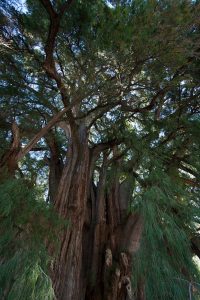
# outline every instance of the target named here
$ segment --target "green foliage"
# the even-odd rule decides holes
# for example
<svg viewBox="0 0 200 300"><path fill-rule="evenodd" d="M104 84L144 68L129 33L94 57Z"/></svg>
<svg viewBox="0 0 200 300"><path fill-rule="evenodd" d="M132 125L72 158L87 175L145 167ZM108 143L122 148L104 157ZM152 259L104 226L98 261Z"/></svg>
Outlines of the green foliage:
<svg viewBox="0 0 200 300"><path fill-rule="evenodd" d="M194 294L194 299L198 299L200 293L198 285L200 279L198 267L192 259L190 239L195 229L195 218L200 216L197 207L199 207L198 198L191 200L191 194L179 185L168 175L162 170L161 165L156 161L153 170L149 173L147 186L138 199L138 209L143 216L144 222L144 230L140 250L134 259L133 264L133 281L137 292L137 284L144 281L145 283L145 290L147 299L187 299L189 296L190 282L194 282L193 287L197 290Z"/></svg>
<svg viewBox="0 0 200 300"><path fill-rule="evenodd" d="M21 179L12 179L0 184L0 202L1 200L0 213L1 226L0 233L0 250L1 264L0 273L1 299L15 300L26 299L49 299L53 299L54 294L51 281L49 277L49 268L53 258L48 255L45 245L45 240L53 241L55 246L58 245L58 238L55 231L64 226L64 222L61 222L51 208L46 205L39 191L29 187L28 182Z"/></svg>
<svg viewBox="0 0 200 300"><path fill-rule="evenodd" d="M1 267L0 277L1 287L1 298L4 299L19 299L49 299L47 300L54 299L54 292L52 288L52 283L49 277L44 270L47 269L48 260L47 259L45 250L38 247L35 249L22 249L14 254L11 258L5 261Z"/></svg>
<svg viewBox="0 0 200 300"><path fill-rule="evenodd" d="M199 1L181 0L140 0L128 1L78 0L73 2L60 21L60 28L55 37L52 59L55 63L56 80L47 74L44 66L50 22L49 16L41 1L26 0L26 10L19 10L17 1L3 0L0 7L1 26L3 42L0 73L0 161L10 148L12 142L11 127L14 119L19 126L21 147L25 146L33 137L58 111L69 103L76 103L70 113L63 116L62 120L71 133L67 136L60 124L56 123L48 136L44 136L38 143L39 153L35 150L21 161L14 177L0 182L0 256L1 260L0 275L0 299L31 299L35 300L52 299L53 291L48 274L53 258L48 255L45 241L52 241L55 247L59 244L59 231L67 224L57 216L52 207L44 201L48 190L48 174L58 175L55 169L61 161L67 164L70 135L75 132L76 127L87 126L91 155L96 146L103 149L95 162L95 172L92 179L97 184L103 163L103 158L107 158L105 192L109 192L117 179L120 183L126 180L133 194L129 206L129 212L139 212L144 218L144 227L140 250L134 258L133 267L133 284L137 295L138 286L144 282L147 300L182 300L188 298L189 282L199 281L199 273L192 259L191 246L191 239L196 233L196 226L200 224L199 205L200 155L199 88ZM52 8L58 13L65 0L55 1L51 0ZM55 162L53 168L49 171L51 162ZM4 51L8 41L9 51Z"/></svg>

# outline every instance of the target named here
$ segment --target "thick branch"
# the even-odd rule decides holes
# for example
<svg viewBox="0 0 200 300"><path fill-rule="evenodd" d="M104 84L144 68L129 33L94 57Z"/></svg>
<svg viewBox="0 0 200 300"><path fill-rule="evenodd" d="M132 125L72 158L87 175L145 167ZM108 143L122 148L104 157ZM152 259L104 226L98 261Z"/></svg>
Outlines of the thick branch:
<svg viewBox="0 0 200 300"><path fill-rule="evenodd" d="M49 15L50 19L50 23L48 36L45 48L46 56L45 65L46 67L55 68L53 57L53 53L55 44L56 37L58 33L60 25L61 19L66 10L69 8L73 1L74 0L70 0L63 4L61 8L59 13L56 12L53 7L50 1L48 0L41 0L41 2Z"/></svg>
<svg viewBox="0 0 200 300"><path fill-rule="evenodd" d="M59 15L55 12L51 3L49 0L41 0L41 1L43 5L50 17L50 23L48 36L45 48L46 56L45 65L50 67L52 68L54 64L53 57L53 52L55 44L55 40L58 32L59 31L60 19Z"/></svg>
<svg viewBox="0 0 200 300"><path fill-rule="evenodd" d="M13 121L12 128L12 135L13 137L11 146L9 150L3 156L0 161L0 168L2 168L5 166L7 167L10 174L13 174L17 167L17 157L20 151L20 142L19 129L16 123L14 122Z"/></svg>
<svg viewBox="0 0 200 300"><path fill-rule="evenodd" d="M103 105L100 105L91 110L87 113L86 120L86 125L87 123L89 128L90 127L96 122L96 120L100 118L107 112L111 109L117 106L121 103L121 100L111 103L107 103Z"/></svg>
<svg viewBox="0 0 200 300"><path fill-rule="evenodd" d="M48 13L51 19L55 18L57 15L57 13L55 12L51 3L49 0L41 0L42 3L44 7Z"/></svg>
<svg viewBox="0 0 200 300"><path fill-rule="evenodd" d="M70 103L68 95L68 91L60 75L56 69L55 62L53 57L53 53L55 45L56 38L59 30L61 19L65 11L69 8L73 1L74 0L70 0L63 4L61 8L59 13L56 13L51 4L49 0L41 0L42 3L44 7L49 15L50 19L50 23L48 36L45 48L46 58L44 64L44 68L48 76L49 76L56 81L58 89L59 89L62 99L62 101L65 107L69 107ZM71 124L74 124L74 120L72 112L68 109L68 117Z"/></svg>
<svg viewBox="0 0 200 300"><path fill-rule="evenodd" d="M154 108L157 102L158 97L163 96L164 94L164 90L161 90L155 94L148 105L144 107L138 107L132 108L134 107L129 106L125 103L122 102L121 104L122 108L122 111L132 112L134 113L138 113L147 112Z"/></svg>
<svg viewBox="0 0 200 300"><path fill-rule="evenodd" d="M20 152L17 157L18 161L24 157L37 143L52 127L53 126L57 123L60 119L70 108L70 107L66 108L65 108L53 117L48 124L41 129L30 141Z"/></svg>
<svg viewBox="0 0 200 300"><path fill-rule="evenodd" d="M116 139L112 139L114 140L111 140L107 142L101 143L94 145L94 147L90 150L93 151L94 155L106 150L110 148L112 148L117 145L121 144L122 140Z"/></svg>

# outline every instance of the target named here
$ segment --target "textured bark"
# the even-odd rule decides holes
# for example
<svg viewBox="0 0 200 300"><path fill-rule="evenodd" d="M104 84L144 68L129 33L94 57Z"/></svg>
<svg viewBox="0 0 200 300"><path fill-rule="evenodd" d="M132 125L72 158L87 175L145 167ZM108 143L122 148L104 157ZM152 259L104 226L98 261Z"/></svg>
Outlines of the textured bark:
<svg viewBox="0 0 200 300"><path fill-rule="evenodd" d="M9 173L6 175L10 176L13 176L15 172L18 167L18 155L20 151L20 140L19 129L16 123L14 122L12 125L12 140L10 148L0 159L0 177L5 177L6 173Z"/></svg>
<svg viewBox="0 0 200 300"><path fill-rule="evenodd" d="M53 275L54 288L58 300L70 299L75 300L81 299L81 293L80 288L82 285L81 279L82 261L82 247L83 231L85 216L85 212L87 200L88 173L89 165L89 151L87 143L87 135L85 127L81 127L78 131L78 135L76 138L72 138L71 144L69 146L67 161L62 174L58 191L58 195L55 201L55 207L61 216L70 221L70 224L67 230L61 233L61 245L60 252L55 263Z"/></svg>
<svg viewBox="0 0 200 300"><path fill-rule="evenodd" d="M132 299L131 280L131 265L132 257L139 249L143 223L140 215L127 215L128 204L131 193L129 184L124 182L120 185L118 175L114 176L111 186L106 188L108 160L105 154L103 163L99 171L99 180L97 186L93 183L94 160L99 156L95 152L89 151L88 144L87 129L83 126L77 129L78 134L72 135L71 142L68 149L66 165L64 167L54 204L56 209L60 215L70 221L68 228L60 234L61 243L60 250L53 267L52 276L55 293L58 300L114 300Z"/></svg>
<svg viewBox="0 0 200 300"><path fill-rule="evenodd" d="M106 186L109 160L104 148L99 147L92 151L88 148L88 139L87 128L82 124L70 130L68 150L65 166L62 165L56 140L50 134L47 139L51 155L49 159L49 169L50 199L59 215L69 222L69 226L60 233L60 245L51 274L54 289L57 300L121 300L133 299L131 287L131 265L132 257L139 249L143 225L143 221L139 215L126 214L132 187L127 181L120 184L117 172L109 186ZM1 167L6 166L9 171L9 176L14 173L17 168L18 156L20 152L20 145L19 130L15 122L12 127L13 139L10 149L1 159ZM105 157L99 171L99 180L96 186L93 180L95 162L101 152ZM51 254L55 254L53 244L47 246ZM141 287L139 299L143 300Z"/></svg>
<svg viewBox="0 0 200 300"><path fill-rule="evenodd" d="M126 217L127 202L127 196L123 193L123 197L120 196L120 186L118 176L114 179L108 192L105 192L106 172L106 158L104 161L100 173L100 177L97 188L92 181L93 169L96 159L100 153L107 149L107 145L104 144L89 152L87 130L83 124L78 126L74 118L74 109L71 110L72 106L79 104L79 99L71 103L69 97L68 89L63 79L56 69L53 54L56 40L60 25L62 15L71 6L72 0L67 1L61 8L60 12L56 12L49 0L41 0L41 1L49 16L50 22L49 30L45 50L46 56L43 67L49 77L55 80L61 96L62 101L66 110L66 115L69 123L71 135L71 141L69 145L66 164L64 167L57 191L58 191L54 203L55 208L60 215L70 221L70 226L60 234L61 245L59 253L56 259L52 274L53 283L56 296L58 300L72 300L93 299L97 300L126 299L132 297L131 292L130 274L131 268L131 255L137 251L142 230L142 222L138 222L139 218ZM123 236L127 228L131 238L134 242L128 243ZM109 143L108 148L113 147Z"/></svg>
<svg viewBox="0 0 200 300"><path fill-rule="evenodd" d="M47 140L50 150L50 156L51 157L47 158L49 167L49 191L48 200L50 203L54 203L55 198L57 194L58 190L59 183L62 175L63 167L63 163L59 150L59 148L56 141L54 136L50 136Z"/></svg>
<svg viewBox="0 0 200 300"><path fill-rule="evenodd" d="M144 300L146 299L145 294L145 287L144 280L141 279L139 283L138 282L137 295L137 300Z"/></svg>

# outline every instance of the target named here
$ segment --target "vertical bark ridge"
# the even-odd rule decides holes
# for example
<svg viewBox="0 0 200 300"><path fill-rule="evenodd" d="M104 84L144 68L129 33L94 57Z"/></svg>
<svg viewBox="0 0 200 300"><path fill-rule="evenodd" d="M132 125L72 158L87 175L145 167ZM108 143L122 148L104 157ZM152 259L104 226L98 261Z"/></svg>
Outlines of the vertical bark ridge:
<svg viewBox="0 0 200 300"><path fill-rule="evenodd" d="M5 172L5 171L9 173L9 175L13 176L18 166L18 155L20 151L21 147L20 142L20 137L19 128L16 123L17 122L13 122L12 127L12 140L10 148L0 159L0 176L3 176Z"/></svg>
<svg viewBox="0 0 200 300"><path fill-rule="evenodd" d="M84 128L80 128L78 143L75 143L73 139L68 151L67 161L63 171L63 174L60 181L59 193L55 202L55 207L59 214L68 220L70 224L66 230L60 234L61 243L60 254L56 259L53 277L54 287L56 295L59 300L64 300L68 299L73 300L78 300L82 298L80 288L82 284L81 272L82 268L82 250L83 228L85 220L85 213L87 201L89 165L89 150L87 142L87 135Z"/></svg>
<svg viewBox="0 0 200 300"><path fill-rule="evenodd" d="M105 156L101 169L99 179L97 186L93 183L93 177L94 159L91 155L87 142L87 136L81 127L78 136L78 141L72 138L68 151L67 161L60 182L59 191L55 203L55 208L61 216L69 220L70 224L67 229L60 234L61 245L59 255L56 259L52 276L55 292L58 300L124 300L131 299L132 295L131 286L131 268L132 257L138 250L140 246L140 240L142 233L143 223L140 215L127 215L130 192L126 190L131 188L129 184L119 182L119 178L116 172L109 188L105 188L107 171L107 159ZM112 259L109 259L109 254Z"/></svg>
<svg viewBox="0 0 200 300"><path fill-rule="evenodd" d="M100 215L105 217L105 222L100 222L94 227L93 252L93 266L92 270L95 274L95 280L93 288L88 293L85 299L90 300L98 299L99 300L127 300L133 298L133 292L131 286L132 256L139 250L143 227L143 221L141 216L136 214L128 214L127 211L131 193L131 186L128 182L120 184L118 175L114 176L109 190L102 193L102 188L100 195L97 192L96 201L100 201L99 197L101 194L101 202L104 205L99 205L100 212L97 213L96 218ZM102 183L103 170L99 180L99 188ZM123 193L122 190L122 184L123 186Z"/></svg>

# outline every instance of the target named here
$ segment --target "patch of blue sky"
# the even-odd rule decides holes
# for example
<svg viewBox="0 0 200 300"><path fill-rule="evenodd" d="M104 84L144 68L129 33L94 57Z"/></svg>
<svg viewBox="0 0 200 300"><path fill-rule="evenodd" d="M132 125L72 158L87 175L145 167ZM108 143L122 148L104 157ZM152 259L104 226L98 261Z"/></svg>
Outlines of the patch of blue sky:
<svg viewBox="0 0 200 300"><path fill-rule="evenodd" d="M27 9L26 0L19 0L15 1L11 1L12 5L19 11L22 12L27 12Z"/></svg>

